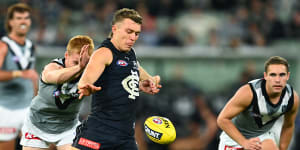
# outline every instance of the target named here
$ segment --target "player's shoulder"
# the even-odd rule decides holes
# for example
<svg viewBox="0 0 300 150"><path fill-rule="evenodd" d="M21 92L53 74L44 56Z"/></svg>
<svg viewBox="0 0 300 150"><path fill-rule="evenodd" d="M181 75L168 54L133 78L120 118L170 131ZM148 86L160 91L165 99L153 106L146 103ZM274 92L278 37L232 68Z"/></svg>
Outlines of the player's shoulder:
<svg viewBox="0 0 300 150"><path fill-rule="evenodd" d="M248 95L252 95L252 92L250 84L245 84L243 85L239 88L237 92L238 92L243 95L250 96Z"/></svg>
<svg viewBox="0 0 300 150"><path fill-rule="evenodd" d="M101 47L97 49L92 55L92 59L100 60L105 62L105 64L109 64L111 63L113 58L113 54L111 50L109 48L105 47Z"/></svg>
<svg viewBox="0 0 300 150"><path fill-rule="evenodd" d="M100 47L93 52L95 53L112 53L110 48L106 47Z"/></svg>
<svg viewBox="0 0 300 150"><path fill-rule="evenodd" d="M232 101L235 101L243 105L247 106L251 104L253 97L253 93L249 84L244 84L246 85L241 86L237 91L232 99L234 100Z"/></svg>
<svg viewBox="0 0 300 150"><path fill-rule="evenodd" d="M102 47L98 48L93 54L95 58L95 56L98 57L103 57L101 56L107 57L105 58L112 57L113 56L112 52L109 48L105 47Z"/></svg>
<svg viewBox="0 0 300 150"><path fill-rule="evenodd" d="M7 43L1 40L0 41L0 49L7 49L8 46Z"/></svg>
<svg viewBox="0 0 300 150"><path fill-rule="evenodd" d="M0 53L4 54L2 53L7 53L8 49L8 47L7 43L4 42L0 40Z"/></svg>
<svg viewBox="0 0 300 150"><path fill-rule="evenodd" d="M50 62L49 64L45 65L44 70L43 68L43 72L46 72L56 70L63 69L64 68L61 64L54 62Z"/></svg>

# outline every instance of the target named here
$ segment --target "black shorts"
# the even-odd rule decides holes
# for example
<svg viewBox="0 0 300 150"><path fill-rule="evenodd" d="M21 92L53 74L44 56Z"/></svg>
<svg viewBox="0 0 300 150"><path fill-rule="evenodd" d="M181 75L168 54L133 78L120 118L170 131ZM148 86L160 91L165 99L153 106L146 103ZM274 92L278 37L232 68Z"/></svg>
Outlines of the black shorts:
<svg viewBox="0 0 300 150"><path fill-rule="evenodd" d="M72 146L81 150L133 150L138 150L136 142L133 136L129 137L123 137L117 134L112 132L112 130L104 126L98 125L95 129L95 126L86 126L86 122L83 123L77 127L76 132L76 137L74 138Z"/></svg>

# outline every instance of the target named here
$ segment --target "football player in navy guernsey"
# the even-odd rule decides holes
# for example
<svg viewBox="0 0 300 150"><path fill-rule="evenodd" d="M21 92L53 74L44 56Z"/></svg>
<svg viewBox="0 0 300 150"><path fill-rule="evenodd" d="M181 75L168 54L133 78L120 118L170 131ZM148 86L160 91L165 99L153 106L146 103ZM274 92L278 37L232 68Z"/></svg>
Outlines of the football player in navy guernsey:
<svg viewBox="0 0 300 150"><path fill-rule="evenodd" d="M244 150L287 150L292 137L295 125L295 119L298 110L299 100L298 94L293 89L291 85L287 84L287 82L290 76L289 65L286 59L278 56L272 56L265 63L265 67L264 78L253 80L239 89L222 110L218 117L217 122L219 126L223 131L220 136L219 150L239 149ZM276 141L276 133L271 129L278 118L282 116L283 114L284 118L279 143Z"/></svg>
<svg viewBox="0 0 300 150"><path fill-rule="evenodd" d="M82 123L77 129L76 137L73 144L73 149L87 150L88 149L115 150L137 150L136 142L134 138L136 102L139 95L139 90L151 94L157 94L161 88L159 76L150 76L137 62L133 46L138 38L141 31L142 18L138 13L138 12L132 9L123 8L115 12L112 22L112 29L109 38L103 41L99 49L94 52L78 84L78 86L80 97L89 95L93 93L92 98L92 111L86 122Z"/></svg>
<svg viewBox="0 0 300 150"><path fill-rule="evenodd" d="M94 49L93 41L90 37L82 35L77 35L69 40L64 57L55 59L45 66L41 74L41 78L39 84L39 88L38 95L32 100L29 112L25 118L24 125L22 129L22 134L21 145L23 145L23 150L47 149L50 147L56 146L58 150L67 150L71 148L76 131L76 127L80 124L78 118L78 114L82 100L79 100L79 95L77 92L77 85L79 78L87 64Z"/></svg>
<svg viewBox="0 0 300 150"><path fill-rule="evenodd" d="M26 37L31 27L31 8L27 5L23 3L17 3L10 6L7 10L7 14L5 22L5 27L8 34L1 38L0 45L0 119L0 150L15 150L15 142L23 123L25 113L27 112L32 98L36 95L38 82L38 74L35 69L35 48L33 42Z"/></svg>

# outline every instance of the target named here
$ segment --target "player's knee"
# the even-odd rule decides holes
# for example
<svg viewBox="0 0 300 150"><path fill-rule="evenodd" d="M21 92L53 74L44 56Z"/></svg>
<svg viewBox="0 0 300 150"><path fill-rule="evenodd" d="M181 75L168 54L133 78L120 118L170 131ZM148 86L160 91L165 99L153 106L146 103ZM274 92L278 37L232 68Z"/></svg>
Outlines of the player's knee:
<svg viewBox="0 0 300 150"><path fill-rule="evenodd" d="M279 149L276 144L275 141L274 141L271 139L267 139L263 141L262 142L262 150L272 150L270 149L275 150L279 150Z"/></svg>
<svg viewBox="0 0 300 150"><path fill-rule="evenodd" d="M71 146L70 150L81 150L75 147Z"/></svg>

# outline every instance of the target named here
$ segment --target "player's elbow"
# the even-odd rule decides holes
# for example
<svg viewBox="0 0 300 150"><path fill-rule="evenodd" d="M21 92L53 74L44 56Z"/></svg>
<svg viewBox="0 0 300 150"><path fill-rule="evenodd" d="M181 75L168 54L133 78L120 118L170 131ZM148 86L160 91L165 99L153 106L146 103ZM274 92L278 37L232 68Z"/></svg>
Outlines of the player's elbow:
<svg viewBox="0 0 300 150"><path fill-rule="evenodd" d="M217 126L222 129L222 128L226 123L226 122L230 121L228 119L224 118L224 117L219 115L217 118Z"/></svg>

